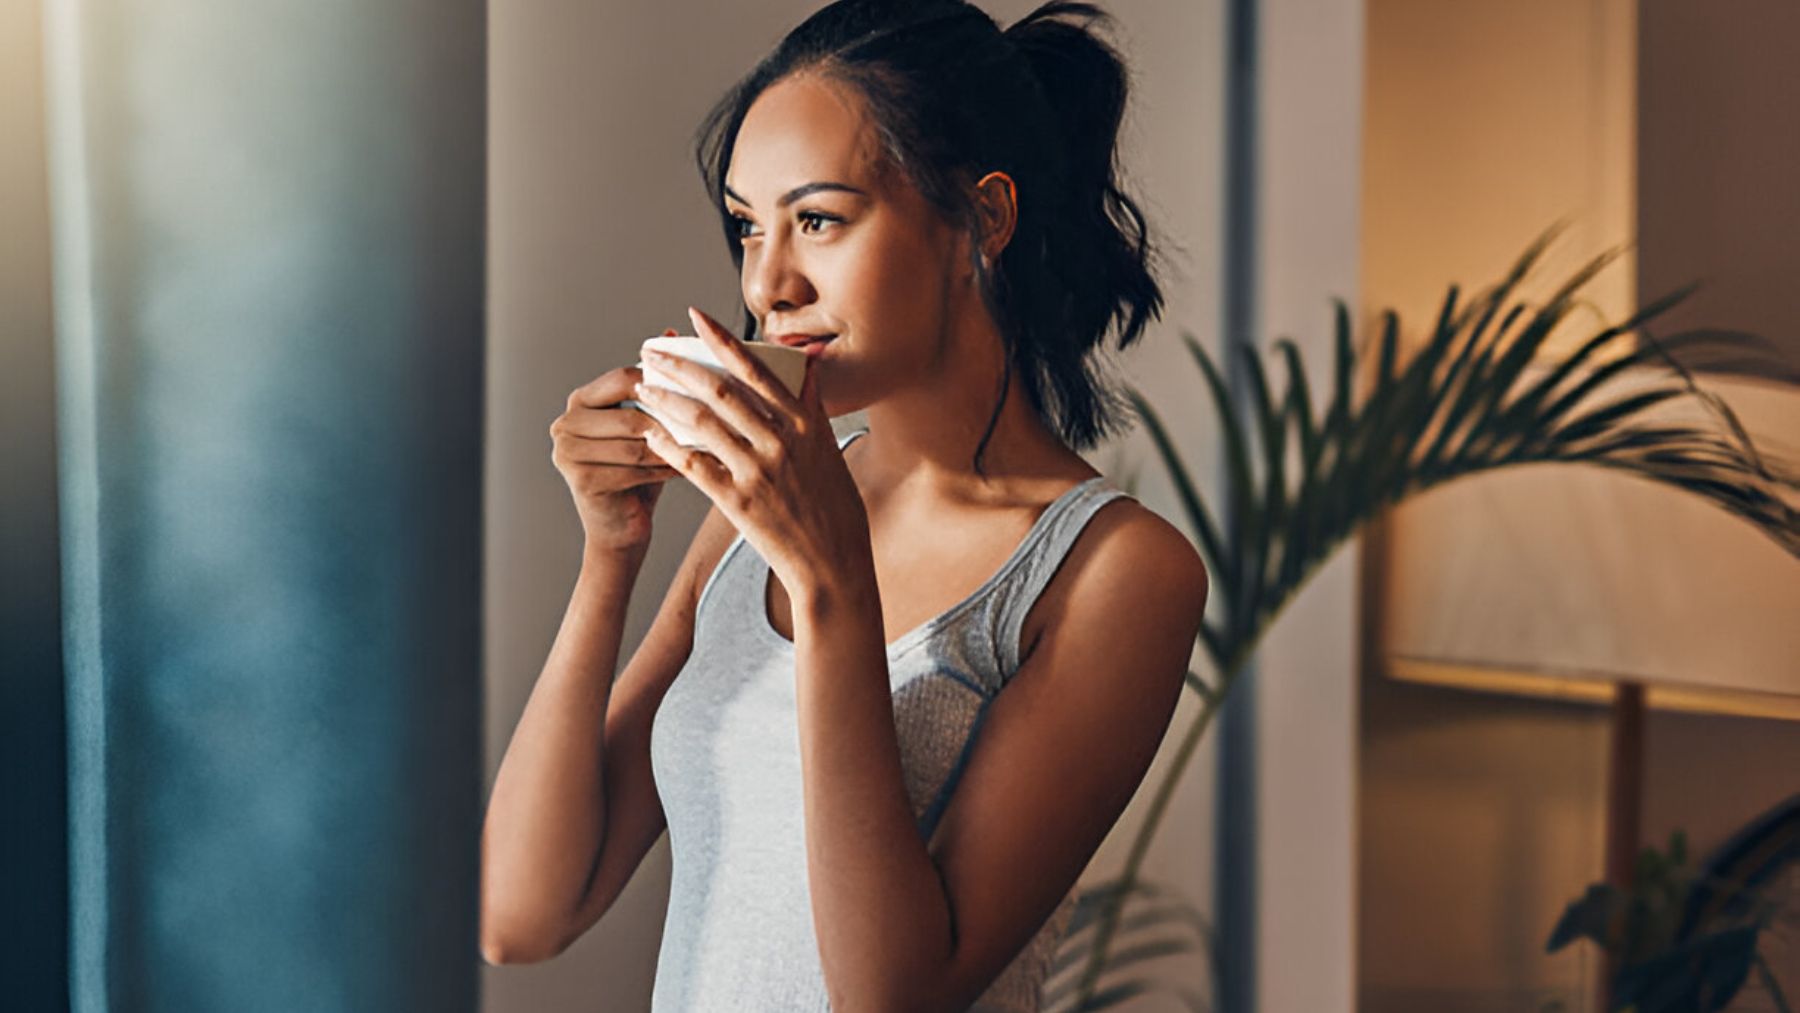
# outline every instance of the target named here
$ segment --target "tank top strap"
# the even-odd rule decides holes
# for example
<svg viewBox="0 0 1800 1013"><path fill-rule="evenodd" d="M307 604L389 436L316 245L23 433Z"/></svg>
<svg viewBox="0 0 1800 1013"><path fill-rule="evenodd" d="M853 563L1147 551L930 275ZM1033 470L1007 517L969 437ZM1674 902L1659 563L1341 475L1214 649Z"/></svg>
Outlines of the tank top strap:
<svg viewBox="0 0 1800 1013"><path fill-rule="evenodd" d="M999 591L995 632L996 646L1002 673L1008 680L1020 664L1021 636L1026 617L1057 571L1088 522L1098 510L1113 500L1130 495L1110 484L1104 476L1096 476L1069 489L1047 508L1027 537L1015 570Z"/></svg>
<svg viewBox="0 0 1800 1013"><path fill-rule="evenodd" d="M837 437L837 444L840 450L844 449L851 441L865 434L869 431L866 427L864 428L847 430L842 434Z"/></svg>

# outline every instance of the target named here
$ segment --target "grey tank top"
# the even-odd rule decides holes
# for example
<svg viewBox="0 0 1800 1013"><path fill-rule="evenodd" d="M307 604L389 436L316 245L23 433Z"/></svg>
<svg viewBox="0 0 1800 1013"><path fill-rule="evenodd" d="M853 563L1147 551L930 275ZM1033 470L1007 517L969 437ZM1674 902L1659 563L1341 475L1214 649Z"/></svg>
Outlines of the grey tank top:
<svg viewBox="0 0 1800 1013"><path fill-rule="evenodd" d="M651 1006L657 1013L829 1010L811 911L805 851L793 644L768 624L766 604L767 562L740 534L726 550L703 589L697 608L692 652L657 709L652 728L651 761L671 840L672 881ZM887 649L894 710L906 786L921 839L929 841L956 786L988 708L1018 667L1022 623L1088 520L1105 502L1128 495L1096 477L1069 489L1045 509L1008 561L967 598L902 636ZM1074 910L1073 891L972 1008L981 1011L1036 1011L1051 958ZM867 429L839 438L840 449Z"/></svg>

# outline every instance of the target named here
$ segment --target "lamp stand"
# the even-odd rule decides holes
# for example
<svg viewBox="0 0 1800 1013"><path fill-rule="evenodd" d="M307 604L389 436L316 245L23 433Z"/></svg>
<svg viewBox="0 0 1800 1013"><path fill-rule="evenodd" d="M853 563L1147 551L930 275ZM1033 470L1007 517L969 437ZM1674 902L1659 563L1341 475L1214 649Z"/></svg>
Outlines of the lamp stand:
<svg viewBox="0 0 1800 1013"><path fill-rule="evenodd" d="M1620 682L1614 694L1611 711L1605 842L1605 878L1622 892L1630 889L1634 878L1636 858L1640 846L1644 773L1645 690L1641 683ZM1598 1013L1605 1013L1611 1009L1613 980L1619 968L1616 956L1609 951L1603 954L1601 975L1598 984Z"/></svg>

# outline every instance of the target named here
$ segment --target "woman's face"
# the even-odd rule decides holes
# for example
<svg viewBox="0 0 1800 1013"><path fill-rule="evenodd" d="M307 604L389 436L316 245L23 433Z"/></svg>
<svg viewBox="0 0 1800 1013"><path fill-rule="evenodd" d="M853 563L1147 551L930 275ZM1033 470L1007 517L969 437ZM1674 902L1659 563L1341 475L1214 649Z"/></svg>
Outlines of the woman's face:
<svg viewBox="0 0 1800 1013"><path fill-rule="evenodd" d="M764 339L775 343L786 334L835 335L814 365L827 412L835 416L863 408L897 391L934 383L943 368L953 293L966 274L966 241L942 219L899 170L885 169L876 135L855 90L809 73L783 79L763 92L747 112L736 141L726 180L726 210L736 218L743 244L742 293Z"/></svg>

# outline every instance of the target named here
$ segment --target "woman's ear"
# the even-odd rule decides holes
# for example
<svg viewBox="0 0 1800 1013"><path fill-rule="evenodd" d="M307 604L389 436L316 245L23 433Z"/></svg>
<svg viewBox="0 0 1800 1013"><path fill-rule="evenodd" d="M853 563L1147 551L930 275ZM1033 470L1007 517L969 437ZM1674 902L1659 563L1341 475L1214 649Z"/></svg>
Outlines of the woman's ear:
<svg viewBox="0 0 1800 1013"><path fill-rule="evenodd" d="M1005 172L989 172L975 184L975 206L980 227L980 254L985 263L992 264L1009 242L1017 221L1017 196L1015 183Z"/></svg>

